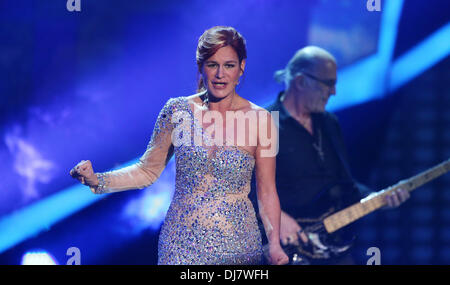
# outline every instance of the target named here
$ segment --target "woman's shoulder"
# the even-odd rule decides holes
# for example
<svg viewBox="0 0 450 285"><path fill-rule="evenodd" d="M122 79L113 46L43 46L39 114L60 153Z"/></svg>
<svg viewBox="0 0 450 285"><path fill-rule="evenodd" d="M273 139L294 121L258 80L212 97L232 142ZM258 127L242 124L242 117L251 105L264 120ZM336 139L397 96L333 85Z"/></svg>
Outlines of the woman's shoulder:
<svg viewBox="0 0 450 285"><path fill-rule="evenodd" d="M248 108L249 112L250 110L256 113L256 117L258 121L258 124L261 124L269 126L269 125L273 125L273 122L277 127L278 125L278 116L277 111L269 111L266 109L252 102L247 100L248 104Z"/></svg>
<svg viewBox="0 0 450 285"><path fill-rule="evenodd" d="M191 105L196 106L198 107L203 105L203 101L201 97L201 96L205 94L204 92L202 92L194 94L184 97L188 103L193 104Z"/></svg>
<svg viewBox="0 0 450 285"><path fill-rule="evenodd" d="M246 112L250 111L257 112L267 112L267 110L260 106L254 103L249 100L242 97L240 97L240 102L238 108L237 106L237 110Z"/></svg>
<svg viewBox="0 0 450 285"><path fill-rule="evenodd" d="M187 96L181 96L177 97L170 97L166 102L163 108L164 110L169 111L172 113L176 111L182 111L186 109L188 98Z"/></svg>
<svg viewBox="0 0 450 285"><path fill-rule="evenodd" d="M197 101L202 99L200 98L204 93L205 92L200 92L198 93L197 93L183 97L184 98L189 101Z"/></svg>
<svg viewBox="0 0 450 285"><path fill-rule="evenodd" d="M187 101L187 97L185 96L180 96L176 97L171 97L167 100L166 105L168 104L172 105L177 104L179 104L183 102Z"/></svg>

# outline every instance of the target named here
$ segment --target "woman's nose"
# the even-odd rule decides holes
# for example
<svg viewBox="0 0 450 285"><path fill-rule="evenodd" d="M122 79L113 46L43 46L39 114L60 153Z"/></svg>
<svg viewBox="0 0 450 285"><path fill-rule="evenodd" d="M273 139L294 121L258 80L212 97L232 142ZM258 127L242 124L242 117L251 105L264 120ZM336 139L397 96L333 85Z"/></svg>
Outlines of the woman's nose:
<svg viewBox="0 0 450 285"><path fill-rule="evenodd" d="M217 69L216 74L216 78L222 78L223 76L223 69L220 65Z"/></svg>

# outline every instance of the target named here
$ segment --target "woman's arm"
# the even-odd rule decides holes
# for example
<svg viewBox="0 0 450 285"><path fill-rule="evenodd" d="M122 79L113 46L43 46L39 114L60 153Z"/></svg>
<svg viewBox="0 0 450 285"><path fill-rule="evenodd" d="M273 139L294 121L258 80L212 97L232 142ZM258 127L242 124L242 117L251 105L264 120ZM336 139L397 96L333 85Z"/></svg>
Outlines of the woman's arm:
<svg viewBox="0 0 450 285"><path fill-rule="evenodd" d="M256 151L256 161L255 170L256 184L259 212L264 226L269 246L269 250L272 264L287 264L288 258L282 249L280 243L280 205L275 182L276 152L270 152L269 149L276 149L278 131L274 132L276 127L269 113L265 112L269 120L261 120L261 115L259 118L258 145ZM260 140L261 135L270 138L267 143L261 143L265 140ZM273 134L277 134L274 138Z"/></svg>
<svg viewBox="0 0 450 285"><path fill-rule="evenodd" d="M117 170L101 173L94 173L91 165L89 161L83 162L74 168L75 177L78 173L78 179L84 184L88 185L94 193L99 194L116 192L133 189L141 189L147 187L156 181L159 177L173 153L173 147L171 139L171 134L173 129L172 116L175 106L175 99L170 99L160 112L156 122L151 139L145 152L137 163Z"/></svg>

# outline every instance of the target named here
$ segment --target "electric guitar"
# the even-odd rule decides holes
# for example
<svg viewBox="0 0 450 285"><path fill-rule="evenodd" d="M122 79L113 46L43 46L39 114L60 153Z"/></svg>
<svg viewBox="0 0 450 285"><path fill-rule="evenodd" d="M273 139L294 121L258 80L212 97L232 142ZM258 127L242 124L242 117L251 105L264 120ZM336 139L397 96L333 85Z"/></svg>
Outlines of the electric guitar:
<svg viewBox="0 0 450 285"><path fill-rule="evenodd" d="M386 205L385 196L400 188L410 192L436 178L450 171L450 159L449 159L437 165L406 180L399 181L398 183L368 196L360 201L337 212L332 208L321 216L316 218L299 218L297 221L310 241L306 245L301 241L296 245L291 245L283 246L284 250L289 257L291 265L297 265L320 264L334 258L341 256L345 253L352 247L353 239L343 240L340 238L336 238L338 232L345 227L357 220L381 208ZM269 246L267 244L263 246L264 257L268 260L269 254Z"/></svg>

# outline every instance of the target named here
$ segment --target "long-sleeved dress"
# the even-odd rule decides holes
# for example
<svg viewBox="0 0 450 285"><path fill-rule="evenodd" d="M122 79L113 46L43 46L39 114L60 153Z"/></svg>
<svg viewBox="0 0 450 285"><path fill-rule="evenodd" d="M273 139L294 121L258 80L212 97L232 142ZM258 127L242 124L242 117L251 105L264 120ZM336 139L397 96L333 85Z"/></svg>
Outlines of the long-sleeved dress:
<svg viewBox="0 0 450 285"><path fill-rule="evenodd" d="M158 264L257 264L261 262L262 254L261 238L254 209L248 197L252 173L256 159L248 152L236 146L220 146L212 147L211 138L195 118L186 97L171 98L162 109L157 119L150 142L145 153L136 164L122 169L101 174L107 192L146 187L152 184L159 176L173 153L175 154L176 168L175 192L160 233L158 249ZM199 146L199 138L204 141Z"/></svg>

